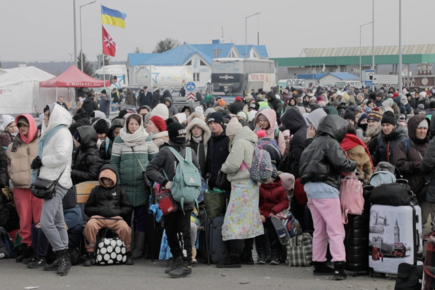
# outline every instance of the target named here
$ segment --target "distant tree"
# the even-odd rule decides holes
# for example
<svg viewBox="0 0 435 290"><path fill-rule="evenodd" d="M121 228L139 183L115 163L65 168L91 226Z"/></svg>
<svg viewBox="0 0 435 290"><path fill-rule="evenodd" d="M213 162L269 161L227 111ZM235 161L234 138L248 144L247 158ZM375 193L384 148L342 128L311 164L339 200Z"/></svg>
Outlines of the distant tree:
<svg viewBox="0 0 435 290"><path fill-rule="evenodd" d="M157 43L155 49L151 52L156 53L161 53L172 49L176 47L180 46L179 40L168 38L165 39L161 40Z"/></svg>
<svg viewBox="0 0 435 290"><path fill-rule="evenodd" d="M83 53L83 72L90 76L93 76L94 72L93 65L90 61L87 60L86 54ZM79 53L77 60L77 66L81 71L81 54L82 52Z"/></svg>
<svg viewBox="0 0 435 290"><path fill-rule="evenodd" d="M138 47L136 47L134 51L134 53L142 53L143 51Z"/></svg>
<svg viewBox="0 0 435 290"><path fill-rule="evenodd" d="M103 66L103 57L102 59L103 54L99 54L98 53L97 58L99 62L99 63L97 62L96 66L98 65L97 69L98 68L104 67ZM104 66L106 66L110 64L110 62L111 58L109 56L105 55L104 56Z"/></svg>

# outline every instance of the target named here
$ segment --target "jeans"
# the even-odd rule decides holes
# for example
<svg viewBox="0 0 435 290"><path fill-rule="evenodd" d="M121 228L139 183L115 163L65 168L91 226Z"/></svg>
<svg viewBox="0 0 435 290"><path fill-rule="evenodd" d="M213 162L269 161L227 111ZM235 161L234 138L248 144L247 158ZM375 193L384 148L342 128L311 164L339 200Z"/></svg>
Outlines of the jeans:
<svg viewBox="0 0 435 290"><path fill-rule="evenodd" d="M145 205L142 206L134 207L134 219L132 222L132 215L126 217L126 221L129 226L136 231L145 233L146 225L146 220L148 209L149 208ZM133 225L135 226L133 228L132 224Z"/></svg>
<svg viewBox="0 0 435 290"><path fill-rule="evenodd" d="M39 223L34 223L31 227L31 233L32 245L34 250L39 257L45 257L47 254L48 249L49 245L49 242L47 238L41 228L39 228L35 226Z"/></svg>

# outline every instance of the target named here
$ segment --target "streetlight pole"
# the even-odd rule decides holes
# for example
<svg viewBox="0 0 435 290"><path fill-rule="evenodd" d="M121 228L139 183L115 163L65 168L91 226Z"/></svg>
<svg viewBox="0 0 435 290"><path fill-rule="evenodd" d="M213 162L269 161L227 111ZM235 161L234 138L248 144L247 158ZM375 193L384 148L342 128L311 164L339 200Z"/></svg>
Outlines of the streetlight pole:
<svg viewBox="0 0 435 290"><path fill-rule="evenodd" d="M82 7L89 5L96 2L97 1L93 1L93 2L88 3L80 6L80 36L81 48L80 52L81 60L81 69L82 73L84 71L83 66L83 58L82 41L82 26L81 15L81 11Z"/></svg>
<svg viewBox="0 0 435 290"><path fill-rule="evenodd" d="M375 68L375 60L374 43L374 37L375 33L374 24L375 23L374 14L375 10L374 5L374 0L372 2L372 10L373 8L372 15L372 24L373 22L372 29L372 68L370 69L374 70Z"/></svg>
<svg viewBox="0 0 435 290"><path fill-rule="evenodd" d="M247 53L247 19L256 15L258 15L262 13L260 12L253 14L249 16L245 17L245 57L248 58Z"/></svg>
<svg viewBox="0 0 435 290"><path fill-rule="evenodd" d="M77 47L76 30L76 0L73 0L73 12L74 34L74 62L78 61L77 60Z"/></svg>
<svg viewBox="0 0 435 290"><path fill-rule="evenodd" d="M360 25L360 46L359 52L360 56L360 80L362 83L362 40L361 38L362 38L361 34L362 36L361 30L362 32L362 27L373 23L374 22L370 22L362 25Z"/></svg>
<svg viewBox="0 0 435 290"><path fill-rule="evenodd" d="M398 87L400 94L402 91L402 0L399 0L399 69L398 67L399 79Z"/></svg>

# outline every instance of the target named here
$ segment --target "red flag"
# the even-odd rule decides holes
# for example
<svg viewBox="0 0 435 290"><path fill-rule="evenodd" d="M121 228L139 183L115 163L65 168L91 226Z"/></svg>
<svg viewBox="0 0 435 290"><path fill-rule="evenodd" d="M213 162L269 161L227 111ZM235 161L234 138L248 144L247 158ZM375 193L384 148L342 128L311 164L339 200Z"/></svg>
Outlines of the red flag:
<svg viewBox="0 0 435 290"><path fill-rule="evenodd" d="M116 44L111 37L107 32L103 25L102 29L102 33L103 49L103 54L108 55L114 57L116 53Z"/></svg>

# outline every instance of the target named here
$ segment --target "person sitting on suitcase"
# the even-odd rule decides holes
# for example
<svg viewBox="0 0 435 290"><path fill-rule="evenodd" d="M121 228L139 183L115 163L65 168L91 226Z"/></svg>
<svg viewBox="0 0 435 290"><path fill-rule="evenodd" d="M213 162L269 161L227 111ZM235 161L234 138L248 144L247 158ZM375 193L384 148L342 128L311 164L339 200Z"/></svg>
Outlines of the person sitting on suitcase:
<svg viewBox="0 0 435 290"><path fill-rule="evenodd" d="M346 276L344 269L346 258L346 254L344 244L345 232L342 220L339 192L342 172L353 172L357 165L355 161L347 159L340 146L340 142L345 138L349 122L335 115L326 115L319 126L316 135L313 141L303 152L300 161L300 182L304 185L304 189L307 194L308 200L308 206L311 212L314 224L313 245L313 253L314 275L326 275L334 273L335 280L344 280ZM330 250L334 264L334 270L326 266L326 255L329 238Z"/></svg>
<svg viewBox="0 0 435 290"><path fill-rule="evenodd" d="M280 265L280 254L282 246L278 239L277 234L271 222L271 217L279 213L284 210L288 209L289 203L286 192L282 185L282 181L277 172L275 167L271 178L265 183L261 184L260 189L260 198L259 203L260 217L263 223L265 234L256 237L255 240L258 257L257 264L265 264L267 255L266 250L266 241L268 241L271 249L271 265Z"/></svg>
<svg viewBox="0 0 435 290"><path fill-rule="evenodd" d="M88 243L86 244L87 256L84 266L92 266L94 259L94 254L96 243L96 234L103 228L112 228L124 243L126 248L127 256L126 265L134 265L131 250L131 230L122 217L128 216L132 213L133 207L124 189L118 183L118 177L112 164L106 164L101 168L98 179L100 184L93 189L85 205L85 214L90 218L85 227L85 236Z"/></svg>

